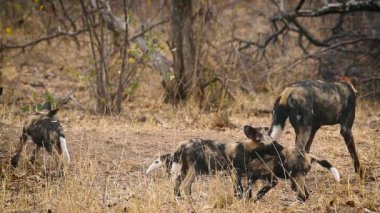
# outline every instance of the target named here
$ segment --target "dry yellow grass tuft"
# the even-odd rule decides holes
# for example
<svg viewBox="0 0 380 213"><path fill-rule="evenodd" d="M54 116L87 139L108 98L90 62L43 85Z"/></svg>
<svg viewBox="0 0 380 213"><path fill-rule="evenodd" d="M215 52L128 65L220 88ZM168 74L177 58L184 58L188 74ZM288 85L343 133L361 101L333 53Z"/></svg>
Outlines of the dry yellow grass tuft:
<svg viewBox="0 0 380 213"><path fill-rule="evenodd" d="M378 115L378 108L374 108L366 103L359 103L358 114L353 130L361 160L365 166L367 173L372 179L361 180L354 172L351 158L340 135L338 126L325 127L319 131L312 147L311 152L330 161L338 169L342 176L342 183L336 183L328 172L315 165L307 178L307 184L312 194L306 204L298 204L288 182L282 181L258 203L243 199L239 200L233 197L232 183L228 175L220 173L214 176L199 176L194 184L192 199L175 200L172 183L162 169L151 175L145 175L146 167L160 154L172 152L181 140L197 137L229 141L243 140L244 136L241 130L241 125L269 126L270 114L254 116L254 112L247 117L247 110L238 111L228 114L228 118L239 128L233 129L227 128L223 131L211 130L214 115L196 111L187 107L174 109L163 104L158 111L148 109L144 115L153 118L141 121L137 119L144 107L117 117L102 117L91 115L82 111L63 110L59 115L65 128L68 141L68 147L74 161L68 166L65 177L57 177L48 170L49 157L45 152L37 161L33 167L27 161L32 145L28 146L22 163L16 170L8 166L9 159L13 153L20 134L24 116L12 116L11 109L1 110L0 155L2 172L1 176L0 211L4 212L25 211L46 211L50 209L54 212L204 212L225 212L229 211L250 212L254 211L267 212L293 212L297 211L320 212L371 211L375 212L380 210L380 157L379 134L380 126L369 127L371 121L366 118ZM280 142L287 146L294 146L294 131L288 124ZM161 123L154 119L154 113L166 122ZM248 103L241 102L244 108L251 109ZM258 183L254 190L255 193L262 183Z"/></svg>

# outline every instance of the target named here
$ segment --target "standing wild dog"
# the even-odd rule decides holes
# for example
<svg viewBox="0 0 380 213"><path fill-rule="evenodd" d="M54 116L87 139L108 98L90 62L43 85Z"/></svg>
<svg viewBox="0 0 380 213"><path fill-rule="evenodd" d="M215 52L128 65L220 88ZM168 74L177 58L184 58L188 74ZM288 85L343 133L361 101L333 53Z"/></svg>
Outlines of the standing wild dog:
<svg viewBox="0 0 380 213"><path fill-rule="evenodd" d="M251 141L228 143L210 140L196 139L187 140L181 143L174 153L160 156L156 161L151 164L146 173L148 173L156 169L165 162L167 172L170 173L175 181L174 192L176 196L181 196L180 191L181 183L185 194L190 197L191 193L191 186L197 175L207 174L211 174L215 171L222 170L226 170L231 173L234 184L235 197L241 198L243 193L243 187L241 181L241 177L246 171L247 167L254 156L254 151L266 154L276 154L274 153L269 153L268 146L273 147L272 139L267 135L261 133L267 131L262 128L253 128L249 126L245 126L244 131L247 137L251 139ZM177 170L179 165L179 171Z"/></svg>
<svg viewBox="0 0 380 213"><path fill-rule="evenodd" d="M289 179L291 182L291 188L295 191L297 191L297 199L302 202L306 200L309 196L308 192L305 185L305 178L311 167L311 163L316 162L326 169L329 169L336 181L340 183L340 176L337 169L332 166L328 161L320 159L314 156L296 148L286 148L279 144L275 147L271 147L276 150L279 155L268 155L257 152L256 153L258 157L253 159L250 163L247 174L248 182L248 188L246 192L247 198L251 198L252 185L258 180L266 180L266 184L262 189L258 191L255 202L263 197L269 190L277 185L278 178L285 179Z"/></svg>
<svg viewBox="0 0 380 213"><path fill-rule="evenodd" d="M55 116L59 109L51 110L49 105L47 112L43 112L37 113L29 117L25 123L23 128L19 146L11 160L11 164L15 167L17 166L21 153L25 146L29 135L31 137L36 146L30 159L33 164L41 147L43 147L47 150L49 154L55 154L58 158L61 153L69 164L70 158L67 147L66 143L66 139L64 134L63 129L60 123ZM61 166L61 158L56 160L58 170Z"/></svg>
<svg viewBox="0 0 380 213"><path fill-rule="evenodd" d="M297 82L290 85L286 88L276 100L274 104L272 122L269 132L270 136L275 140L279 138L281 133L284 128L285 122L288 118L295 131L296 137L296 145L299 149L303 149L308 153L316 133L321 126L328 125L340 124L341 128L340 132L343 137L350 154L354 162L355 173L360 171L360 165L351 130L355 117L356 91L354 87L350 82L348 78L345 77L339 82L307 81Z"/></svg>

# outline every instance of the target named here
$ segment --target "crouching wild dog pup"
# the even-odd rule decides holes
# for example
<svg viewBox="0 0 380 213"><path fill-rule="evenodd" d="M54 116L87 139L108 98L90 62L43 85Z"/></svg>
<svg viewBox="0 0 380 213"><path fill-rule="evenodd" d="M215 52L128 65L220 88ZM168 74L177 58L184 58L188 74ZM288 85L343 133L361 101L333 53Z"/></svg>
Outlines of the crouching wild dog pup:
<svg viewBox="0 0 380 213"><path fill-rule="evenodd" d="M247 174L248 182L248 188L246 192L247 198L251 198L252 185L258 180L266 180L266 185L258 191L255 202L263 197L269 190L277 185L278 178L285 179L289 179L291 182L291 188L297 192L297 199L302 202L308 198L309 194L305 185L305 178L311 167L311 163L316 162L326 169L329 169L336 181L340 183L340 176L337 169L331 165L328 161L320 159L314 156L296 148L286 148L278 144L277 146L272 148L277 150L278 155L264 155L259 152L256 152L258 158L254 158L250 163Z"/></svg>
<svg viewBox="0 0 380 213"><path fill-rule="evenodd" d="M60 123L57 119L55 115L58 111L58 109L53 110L52 111L49 104L47 112L40 112L30 116L24 125L20 139L19 146L11 160L11 164L15 167L17 166L21 153L25 146L29 135L36 146L34 150L30 159L33 164L41 147L43 147L47 150L49 154L53 154L60 159L56 159L57 169L61 169L62 163L60 156L62 153L68 163L70 162L70 158L67 147L66 140L62 127Z"/></svg>
<svg viewBox="0 0 380 213"><path fill-rule="evenodd" d="M278 140L288 117L291 124L295 130L296 138L296 145L299 149L303 149L308 153L315 135L319 128L324 125L329 125L340 124L341 128L340 133L343 137L352 159L354 163L355 172L359 172L360 168L360 164L357 152L355 148L354 139L351 130L355 118L356 90L347 77L343 77L341 82L306 81L298 82L289 85L276 100L274 104L272 122L269 134L274 140Z"/></svg>
<svg viewBox="0 0 380 213"><path fill-rule="evenodd" d="M273 151L273 145L277 146L277 143L272 144L272 139L266 134L262 134L262 132L266 132L268 129L260 128L253 128L249 126L245 126L244 131L247 137L251 139L251 141L228 143L210 140L197 139L193 139L182 142L173 154L168 154L160 156L157 160L150 165L146 173L148 173L156 169L164 163L166 166L166 172L172 175L175 181L174 192L176 196L180 197L180 187L183 189L186 196L191 196L191 186L197 175L207 174L211 174L215 171L222 170L226 170L231 174L234 184L235 197L241 198L243 193L243 187L241 181L241 176L245 173L249 163L255 155L253 153L256 151L261 153L274 155L276 153L271 153L267 151Z"/></svg>

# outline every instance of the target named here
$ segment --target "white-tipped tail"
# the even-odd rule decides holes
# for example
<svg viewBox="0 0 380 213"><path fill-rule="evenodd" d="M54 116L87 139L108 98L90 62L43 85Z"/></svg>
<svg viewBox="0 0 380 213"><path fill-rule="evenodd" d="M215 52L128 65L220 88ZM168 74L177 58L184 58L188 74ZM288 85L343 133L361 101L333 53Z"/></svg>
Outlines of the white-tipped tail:
<svg viewBox="0 0 380 213"><path fill-rule="evenodd" d="M283 130L281 126L279 125L275 125L272 127L272 131L270 137L271 135L272 139L276 141L280 137Z"/></svg>
<svg viewBox="0 0 380 213"><path fill-rule="evenodd" d="M331 167L330 170L330 171L334 178L337 182L340 182L340 175L338 171L335 167Z"/></svg>
<svg viewBox="0 0 380 213"><path fill-rule="evenodd" d="M60 136L59 141L60 139L60 144L62 151L63 154L68 164L69 162L70 164L70 157L67 147L67 143L65 137Z"/></svg>
<svg viewBox="0 0 380 213"><path fill-rule="evenodd" d="M162 161L161 161L160 157L154 161L148 168L146 172L146 174L148 174L153 171L160 167L162 165Z"/></svg>
<svg viewBox="0 0 380 213"><path fill-rule="evenodd" d="M171 169L172 180L175 181L176 179L179 175L179 168L178 163L174 162L173 163Z"/></svg>

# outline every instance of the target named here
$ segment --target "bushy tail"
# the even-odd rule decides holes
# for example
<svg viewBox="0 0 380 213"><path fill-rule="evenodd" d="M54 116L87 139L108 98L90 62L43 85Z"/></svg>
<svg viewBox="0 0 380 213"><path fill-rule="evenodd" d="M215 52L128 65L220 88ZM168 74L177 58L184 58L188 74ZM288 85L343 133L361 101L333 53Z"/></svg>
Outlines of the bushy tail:
<svg viewBox="0 0 380 213"><path fill-rule="evenodd" d="M288 96L284 96L283 94L277 98L274 104L273 110L272 121L271 127L268 133L274 140L278 140L284 128L285 124L286 121L288 117L288 113L286 104L286 100L283 100L288 98Z"/></svg>
<svg viewBox="0 0 380 213"><path fill-rule="evenodd" d="M68 164L69 162L70 164L70 156L67 148L67 144L66 139L64 135L60 135L59 137L60 145L62 152Z"/></svg>
<svg viewBox="0 0 380 213"><path fill-rule="evenodd" d="M311 158L311 162L316 162L323 167L329 170L330 170L330 171L334 178L337 182L340 182L340 176L338 170L334 167L326 160L321 159L313 155L309 154L308 154Z"/></svg>

